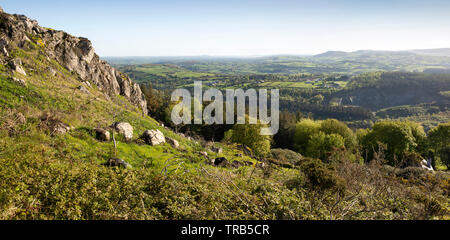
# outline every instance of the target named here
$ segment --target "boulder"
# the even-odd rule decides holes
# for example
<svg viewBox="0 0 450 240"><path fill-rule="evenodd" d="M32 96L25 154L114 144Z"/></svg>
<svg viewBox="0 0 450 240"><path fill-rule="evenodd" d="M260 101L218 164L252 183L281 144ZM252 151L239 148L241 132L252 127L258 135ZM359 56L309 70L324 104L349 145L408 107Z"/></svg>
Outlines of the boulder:
<svg viewBox="0 0 450 240"><path fill-rule="evenodd" d="M227 165L228 164L228 160L224 157L220 157L215 159L214 158L213 164L216 166L222 167Z"/></svg>
<svg viewBox="0 0 450 240"><path fill-rule="evenodd" d="M424 159L421 162L421 168L425 169L429 171L434 171L434 170L431 164L431 160L428 161Z"/></svg>
<svg viewBox="0 0 450 240"><path fill-rule="evenodd" d="M175 148L179 148L179 146L180 146L178 141L172 138L168 137L166 137L165 140Z"/></svg>
<svg viewBox="0 0 450 240"><path fill-rule="evenodd" d="M96 128L95 130L96 134L96 139L100 141L110 141L110 132L104 129L100 128Z"/></svg>
<svg viewBox="0 0 450 240"><path fill-rule="evenodd" d="M66 133L72 129L70 126L64 123L60 120L52 116L47 115L43 115L41 118L41 123L38 125L43 129L45 129L49 131L52 136L65 134Z"/></svg>
<svg viewBox="0 0 450 240"><path fill-rule="evenodd" d="M113 128L117 130L116 131L124 137L125 141L131 141L133 137L133 128L129 123L125 122L118 122L112 125Z"/></svg>
<svg viewBox="0 0 450 240"><path fill-rule="evenodd" d="M26 72L25 71L22 67L22 62L20 58L17 58L13 59L13 60L9 62L9 64L12 69L13 70L25 76L27 76Z"/></svg>
<svg viewBox="0 0 450 240"><path fill-rule="evenodd" d="M9 57L9 54L6 48L6 47L8 44L8 42L4 39L0 39L0 52L7 57Z"/></svg>
<svg viewBox="0 0 450 240"><path fill-rule="evenodd" d="M153 146L161 144L166 142L166 140L163 133L161 131L157 130L146 130L143 134L142 138L143 137L146 143Z"/></svg>
<svg viewBox="0 0 450 240"><path fill-rule="evenodd" d="M112 158L108 160L107 163L103 164L106 166L113 167L132 168L132 166L130 164L123 160L118 158Z"/></svg>
<svg viewBox="0 0 450 240"><path fill-rule="evenodd" d="M13 77L11 79L15 82L22 86L26 86L26 81L25 80Z"/></svg>
<svg viewBox="0 0 450 240"><path fill-rule="evenodd" d="M61 135L65 134L69 131L71 130L70 126L60 121L55 121L51 123L50 127L51 135Z"/></svg>
<svg viewBox="0 0 450 240"><path fill-rule="evenodd" d="M216 153L218 154L221 154L223 151L224 150L220 147L213 147L212 146L211 151Z"/></svg>

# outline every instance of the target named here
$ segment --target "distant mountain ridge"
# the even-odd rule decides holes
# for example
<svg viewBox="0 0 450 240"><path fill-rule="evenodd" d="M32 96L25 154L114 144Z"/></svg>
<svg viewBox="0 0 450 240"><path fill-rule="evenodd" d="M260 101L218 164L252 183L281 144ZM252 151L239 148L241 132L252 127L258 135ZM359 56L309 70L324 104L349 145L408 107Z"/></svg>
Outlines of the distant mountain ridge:
<svg viewBox="0 0 450 240"><path fill-rule="evenodd" d="M374 50L359 50L350 52L340 51L328 51L320 54L314 55L312 56L315 57L347 57L363 55L385 55L414 54L426 56L437 56L450 57L450 48L439 48L437 49L424 49L404 50L396 51Z"/></svg>

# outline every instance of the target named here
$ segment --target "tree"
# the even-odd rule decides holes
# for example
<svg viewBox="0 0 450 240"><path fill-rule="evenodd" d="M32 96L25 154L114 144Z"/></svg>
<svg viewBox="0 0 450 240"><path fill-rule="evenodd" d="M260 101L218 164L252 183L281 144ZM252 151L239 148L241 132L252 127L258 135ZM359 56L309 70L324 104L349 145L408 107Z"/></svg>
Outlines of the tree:
<svg viewBox="0 0 450 240"><path fill-rule="evenodd" d="M345 143L345 147L348 149L352 149L356 147L357 143L356 138L353 132L346 124L335 119L329 119L322 121L320 124L320 131L321 131L327 134L336 134L342 137Z"/></svg>
<svg viewBox="0 0 450 240"><path fill-rule="evenodd" d="M324 160L327 158L327 154L337 149L342 148L345 146L345 142L343 137L337 134L326 134L323 132L317 132L310 137L310 140L306 152L308 156L321 159Z"/></svg>
<svg viewBox="0 0 450 240"><path fill-rule="evenodd" d="M396 166L401 163L407 153L417 153L423 148L423 140L426 136L422 127L415 123L407 121L392 121L388 120L375 123L372 130L362 137L362 141L363 156L366 162L370 161L374 158L375 153L380 154L378 151L382 145L383 146L386 163L393 166Z"/></svg>
<svg viewBox="0 0 450 240"><path fill-rule="evenodd" d="M428 139L430 146L430 148L434 149L435 152L439 154L440 159L442 163L446 165L449 170L450 167L450 122L446 123L440 124L436 127L430 130L428 134Z"/></svg>
<svg viewBox="0 0 450 240"><path fill-rule="evenodd" d="M310 119L303 119L296 125L296 129L294 137L294 149L303 154L306 153L310 139L312 135L319 132L320 130L320 124Z"/></svg>
<svg viewBox="0 0 450 240"><path fill-rule="evenodd" d="M319 158L323 160L327 159L328 154L338 149L355 149L357 145L356 138L351 129L350 129L343 123L337 120L332 119L321 121L316 121L309 119L304 119L297 124L293 142L295 150L309 157Z"/></svg>

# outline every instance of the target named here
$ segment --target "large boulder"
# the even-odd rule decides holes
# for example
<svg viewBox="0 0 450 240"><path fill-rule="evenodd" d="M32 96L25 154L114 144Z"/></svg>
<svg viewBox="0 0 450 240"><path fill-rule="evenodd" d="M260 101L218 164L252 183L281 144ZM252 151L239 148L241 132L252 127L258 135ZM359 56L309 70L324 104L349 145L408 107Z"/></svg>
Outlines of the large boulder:
<svg viewBox="0 0 450 240"><path fill-rule="evenodd" d="M180 146L178 141L172 138L168 137L166 137L165 140L175 148L179 148L179 146Z"/></svg>
<svg viewBox="0 0 450 240"><path fill-rule="evenodd" d="M118 122L114 124L113 123L113 128L117 130L116 131L124 137L125 141L131 141L133 137L133 128L129 123L125 122Z"/></svg>
<svg viewBox="0 0 450 240"><path fill-rule="evenodd" d="M164 135L161 131L157 130L146 130L143 134L142 136L146 143L151 145L153 146L161 144L166 142L166 139Z"/></svg>
<svg viewBox="0 0 450 240"><path fill-rule="evenodd" d="M96 139L100 141L110 141L110 132L104 129L98 128L95 129L96 135Z"/></svg>

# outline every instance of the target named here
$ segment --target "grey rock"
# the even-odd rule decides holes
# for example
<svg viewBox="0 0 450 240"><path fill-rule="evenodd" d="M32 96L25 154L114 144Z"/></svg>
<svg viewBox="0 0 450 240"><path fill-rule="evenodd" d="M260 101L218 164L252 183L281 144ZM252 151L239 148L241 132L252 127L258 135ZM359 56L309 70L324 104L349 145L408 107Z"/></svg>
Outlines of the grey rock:
<svg viewBox="0 0 450 240"><path fill-rule="evenodd" d="M100 128L96 128L95 130L96 134L96 139L102 141L110 141L110 132L104 129Z"/></svg>
<svg viewBox="0 0 450 240"><path fill-rule="evenodd" d="M179 148L179 146L180 146L178 141L172 138L168 137L166 137L165 140L175 148Z"/></svg>
<svg viewBox="0 0 450 240"><path fill-rule="evenodd" d="M107 163L103 164L106 166L113 167L132 168L132 166L130 164L123 160L118 158L112 158L108 160Z"/></svg>
<svg viewBox="0 0 450 240"><path fill-rule="evenodd" d="M22 62L21 59L17 58L9 62L9 64L12 69L13 70L25 76L27 76L26 72L25 71L22 66Z"/></svg>
<svg viewBox="0 0 450 240"><path fill-rule="evenodd" d="M112 125L113 128L117 130L116 131L124 137L125 141L131 141L133 137L133 128L129 123L125 122L118 122Z"/></svg>
<svg viewBox="0 0 450 240"><path fill-rule="evenodd" d="M6 47L8 44L8 42L4 39L0 39L0 52L7 57L9 57L9 54L6 48Z"/></svg>
<svg viewBox="0 0 450 240"><path fill-rule="evenodd" d="M143 134L142 136L147 144L149 144L153 146L161 144L166 142L166 139L161 131L157 130L146 130Z"/></svg>

